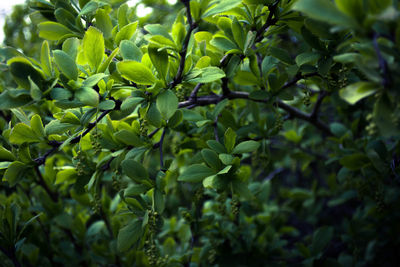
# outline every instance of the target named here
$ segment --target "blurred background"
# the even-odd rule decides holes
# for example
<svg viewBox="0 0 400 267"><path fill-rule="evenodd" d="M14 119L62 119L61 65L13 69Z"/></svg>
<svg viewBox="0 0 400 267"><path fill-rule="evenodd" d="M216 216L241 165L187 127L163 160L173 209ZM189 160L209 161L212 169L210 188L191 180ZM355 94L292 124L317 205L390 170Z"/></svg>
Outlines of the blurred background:
<svg viewBox="0 0 400 267"><path fill-rule="evenodd" d="M24 0L23 0L3 1L5 0L1 1L0 2L0 41L2 42L4 38L4 33L3 29L5 21L5 17L10 14L12 10L12 6L19 4L22 4L26 1Z"/></svg>

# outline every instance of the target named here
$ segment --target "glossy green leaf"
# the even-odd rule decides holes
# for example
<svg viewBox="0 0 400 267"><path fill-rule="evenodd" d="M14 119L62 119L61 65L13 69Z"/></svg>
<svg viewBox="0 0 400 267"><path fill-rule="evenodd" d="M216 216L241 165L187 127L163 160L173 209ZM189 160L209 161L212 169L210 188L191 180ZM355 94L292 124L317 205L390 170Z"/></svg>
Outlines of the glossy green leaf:
<svg viewBox="0 0 400 267"><path fill-rule="evenodd" d="M135 61L123 61L117 63L117 68L123 77L138 84L147 85L151 85L156 82L156 79L150 69L143 64Z"/></svg>
<svg viewBox="0 0 400 267"><path fill-rule="evenodd" d="M130 40L133 35L137 29L138 21L136 21L122 27L117 34L114 41L116 45L119 45L122 40Z"/></svg>
<svg viewBox="0 0 400 267"><path fill-rule="evenodd" d="M214 174L216 174L214 170L204 165L200 164L195 164L186 168L181 174L178 178L178 181L187 182L191 182L193 183L200 182L205 178Z"/></svg>
<svg viewBox="0 0 400 267"><path fill-rule="evenodd" d="M237 154L248 153L256 151L259 148L260 144L260 143L255 141L249 140L250 141L245 141L240 143L236 146L234 148L232 152L232 154Z"/></svg>
<svg viewBox="0 0 400 267"><path fill-rule="evenodd" d="M4 174L3 179L7 181L11 187L13 187L17 184L25 177L28 166L27 165L23 163L18 161L14 161L14 162L10 164L8 168Z"/></svg>
<svg viewBox="0 0 400 267"><path fill-rule="evenodd" d="M157 107L161 114L163 118L167 120L173 116L176 111L178 107L178 99L174 93L170 90L167 90L158 95L156 103Z"/></svg>
<svg viewBox="0 0 400 267"><path fill-rule="evenodd" d="M132 159L125 159L122 163L121 165L123 170L126 175L135 181L139 182L143 180L149 179L149 176L147 170L138 162Z"/></svg>
<svg viewBox="0 0 400 267"><path fill-rule="evenodd" d="M117 244L118 250L122 252L127 250L139 240L142 235L142 223L140 220L136 219L131 221L126 226L120 229L117 238Z"/></svg>
<svg viewBox="0 0 400 267"><path fill-rule="evenodd" d="M101 31L94 27L90 27L86 32L83 39L83 48L85 56L89 64L92 68L97 70L101 63L102 63L105 49L103 33Z"/></svg>
<svg viewBox="0 0 400 267"><path fill-rule="evenodd" d="M79 88L75 93L75 96L83 103L87 105L97 107L97 106L99 103L99 94L93 88L89 87L81 87L83 88Z"/></svg>
<svg viewBox="0 0 400 267"><path fill-rule="evenodd" d="M204 160L209 166L215 170L219 170L221 168L221 164L219 158L218 159L218 154L214 151L210 149L203 149L201 152L201 154Z"/></svg>
<svg viewBox="0 0 400 267"><path fill-rule="evenodd" d="M154 126L158 128L161 127L162 119L161 113L160 112L157 107L158 106L153 103L152 103L146 114L146 119L148 120L149 124Z"/></svg>
<svg viewBox="0 0 400 267"><path fill-rule="evenodd" d="M166 80L168 74L169 58L168 54L166 50L158 51L157 47L149 46L148 51L151 60L159 75L159 78Z"/></svg>
<svg viewBox="0 0 400 267"><path fill-rule="evenodd" d="M16 159L13 153L10 151L6 149L2 146L0 146L0 161L14 161Z"/></svg>
<svg viewBox="0 0 400 267"><path fill-rule="evenodd" d="M38 114L36 114L31 118L30 123L31 123L31 127L35 134L39 137L45 137L45 132L41 118Z"/></svg>
<svg viewBox="0 0 400 267"><path fill-rule="evenodd" d="M133 61L141 62L141 61L143 54L141 50L133 42L129 40L122 40L120 44L120 51L122 56L124 60L135 60Z"/></svg>
<svg viewBox="0 0 400 267"><path fill-rule="evenodd" d="M218 14L229 10L234 8L240 4L241 2L241 0L222 0L217 4L212 6L203 13L202 18L204 18Z"/></svg>
<svg viewBox="0 0 400 267"><path fill-rule="evenodd" d="M68 55L68 54L61 50L54 50L53 53L54 58L57 65L63 74L68 78L72 80L77 80L78 78L78 69L76 64L72 57Z"/></svg>
<svg viewBox="0 0 400 267"><path fill-rule="evenodd" d="M370 82L358 82L350 85L340 90L339 94L341 98L348 102L349 104L353 105L362 99L376 93L379 88L380 87L375 84Z"/></svg>
<svg viewBox="0 0 400 267"><path fill-rule="evenodd" d="M232 151L235 146L237 134L236 133L233 129L229 128L228 128L224 134L224 144L226 149L228 153L232 152Z"/></svg>
<svg viewBox="0 0 400 267"><path fill-rule="evenodd" d="M66 35L74 33L72 31L62 24L55 22L49 21L45 21L47 22L43 22L38 25L39 36L42 38L53 41L57 41Z"/></svg>
<svg viewBox="0 0 400 267"><path fill-rule="evenodd" d="M14 127L11 132L10 137L10 142L14 144L18 144L19 145L23 143L32 143L39 142L40 140L36 133L33 131L31 127L23 123L19 123L14 126Z"/></svg>
<svg viewBox="0 0 400 267"><path fill-rule="evenodd" d="M139 137L138 135L131 131L127 130L124 129L117 132L114 135L117 139L125 144L135 146L139 146L143 144L143 143Z"/></svg>
<svg viewBox="0 0 400 267"><path fill-rule="evenodd" d="M41 49L40 60L41 58L41 66L44 73L48 76L52 76L52 67L50 53L49 45L47 41L43 41Z"/></svg>

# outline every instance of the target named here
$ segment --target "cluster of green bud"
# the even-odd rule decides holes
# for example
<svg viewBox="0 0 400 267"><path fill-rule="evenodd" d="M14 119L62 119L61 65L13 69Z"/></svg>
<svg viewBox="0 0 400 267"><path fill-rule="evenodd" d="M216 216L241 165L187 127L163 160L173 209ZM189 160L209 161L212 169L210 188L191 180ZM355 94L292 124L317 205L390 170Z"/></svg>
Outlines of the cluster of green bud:
<svg viewBox="0 0 400 267"><path fill-rule="evenodd" d="M119 174L119 171L117 170L113 173L112 178L112 186L116 191L120 191L121 189L121 184L118 178Z"/></svg>
<svg viewBox="0 0 400 267"><path fill-rule="evenodd" d="M157 262L159 257L158 256L158 252L155 244L153 240L152 242L146 241L145 244L146 248L145 251L147 258L148 256L149 265L152 266L157 266Z"/></svg>
<svg viewBox="0 0 400 267"><path fill-rule="evenodd" d="M307 107L310 106L311 102L311 94L309 90L307 90L304 92L303 101L303 105Z"/></svg>
<svg viewBox="0 0 400 267"><path fill-rule="evenodd" d="M200 202L202 200L204 192L204 188L203 187L199 187L196 191L193 198L194 203L196 203L196 204Z"/></svg>
<svg viewBox="0 0 400 267"><path fill-rule="evenodd" d="M213 264L215 262L217 255L217 251L215 249L211 249L208 254L208 255L207 259L210 264Z"/></svg>
<svg viewBox="0 0 400 267"><path fill-rule="evenodd" d="M98 193L95 193L94 198L95 199L91 201L93 213L94 212L98 214L101 212L101 201L100 197Z"/></svg>
<svg viewBox="0 0 400 267"><path fill-rule="evenodd" d="M157 212L153 210L149 210L148 213L148 221L149 231L151 234L155 234L157 231L157 222L160 216Z"/></svg>
<svg viewBox="0 0 400 267"><path fill-rule="evenodd" d="M226 207L225 202L227 198L227 197L226 193L221 193L216 199L219 204L217 209L220 214L223 215L224 215L226 211Z"/></svg>
<svg viewBox="0 0 400 267"><path fill-rule="evenodd" d="M345 66L342 66L338 73L334 73L334 77L331 72L326 78L328 81L328 89L331 90L335 90L346 87L348 84L348 80L347 76L349 71L349 68Z"/></svg>
<svg viewBox="0 0 400 267"><path fill-rule="evenodd" d="M180 85L176 87L175 92L176 95L179 101L180 102L184 101L186 98L188 94L189 96L190 90L190 89L181 85Z"/></svg>
<svg viewBox="0 0 400 267"><path fill-rule="evenodd" d="M182 216L186 222L191 223L193 220L192 216L189 211L185 210L183 211L182 212Z"/></svg>
<svg viewBox="0 0 400 267"><path fill-rule="evenodd" d="M275 121L275 124L274 124L272 132L274 133L278 133L282 130L283 126L283 120L282 115L281 113L277 113L277 117Z"/></svg>
<svg viewBox="0 0 400 267"><path fill-rule="evenodd" d="M348 81L347 74L349 70L346 66L342 66L342 67L339 71L339 78L338 82L339 84L339 88L343 88L347 86L348 85Z"/></svg>
<svg viewBox="0 0 400 267"><path fill-rule="evenodd" d="M77 161L75 168L77 172L78 177L79 176L83 176L84 174L84 167L83 167L84 165L82 161L83 161L83 156L81 151L79 151L81 150L77 151L77 155L73 157L73 160Z"/></svg>
<svg viewBox="0 0 400 267"><path fill-rule="evenodd" d="M95 131L95 132L91 134L92 138L91 143L93 149L96 154L101 152L101 148L102 149L100 142L99 144L99 139L101 136L102 135L98 132L97 127Z"/></svg>
<svg viewBox="0 0 400 267"><path fill-rule="evenodd" d="M147 125L148 124L147 120L143 119L139 121L141 122L140 123L139 134L144 137L147 137L148 132Z"/></svg>
<svg viewBox="0 0 400 267"><path fill-rule="evenodd" d="M373 116L372 114L368 114L366 118L366 119L369 123L366 127L365 129L369 135L373 135L377 134L378 130L377 125L373 122L372 118L373 120Z"/></svg>
<svg viewBox="0 0 400 267"><path fill-rule="evenodd" d="M382 190L377 190L375 193L375 197L376 205L378 212L382 213L385 210L386 206L385 201L384 203L384 198Z"/></svg>
<svg viewBox="0 0 400 267"><path fill-rule="evenodd" d="M239 215L240 207L240 202L237 196L233 196L230 203L231 205L231 211L235 218Z"/></svg>

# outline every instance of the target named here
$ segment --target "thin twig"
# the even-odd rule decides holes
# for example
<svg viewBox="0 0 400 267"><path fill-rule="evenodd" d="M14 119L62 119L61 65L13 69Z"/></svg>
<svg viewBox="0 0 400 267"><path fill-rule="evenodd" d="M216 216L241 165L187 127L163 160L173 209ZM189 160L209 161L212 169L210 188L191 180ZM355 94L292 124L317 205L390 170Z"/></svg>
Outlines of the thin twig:
<svg viewBox="0 0 400 267"><path fill-rule="evenodd" d="M383 77L383 79L382 84L384 88L390 87L392 83L392 79L389 71L387 62L382 55L382 54L379 47L378 41L379 35L378 33L374 33L373 38L373 45L378 58L379 66L382 71Z"/></svg>
<svg viewBox="0 0 400 267"><path fill-rule="evenodd" d="M280 1L276 1L275 3L270 6L269 7L269 14L266 23L257 31L255 41L256 42L262 41L261 40L266 29L270 26L274 25L278 20L276 16L273 19L273 17L275 14L277 6L279 2Z"/></svg>
<svg viewBox="0 0 400 267"><path fill-rule="evenodd" d="M198 84L197 84L191 93L189 97L189 100L194 101L195 101L195 100L200 89L203 84L204 83L200 83Z"/></svg>
<svg viewBox="0 0 400 267"><path fill-rule="evenodd" d="M215 119L213 124L214 128L214 132L215 140L219 142L218 129L218 121L219 115L217 115Z"/></svg>
<svg viewBox="0 0 400 267"><path fill-rule="evenodd" d="M327 96L327 92L325 91L321 91L316 102L313 110L310 116L310 118L314 119L318 119L317 118L323 99Z"/></svg>
<svg viewBox="0 0 400 267"><path fill-rule="evenodd" d="M163 152L163 144L166 132L167 129L165 127L164 129L161 136L159 143L160 160L160 169L162 170L164 169Z"/></svg>

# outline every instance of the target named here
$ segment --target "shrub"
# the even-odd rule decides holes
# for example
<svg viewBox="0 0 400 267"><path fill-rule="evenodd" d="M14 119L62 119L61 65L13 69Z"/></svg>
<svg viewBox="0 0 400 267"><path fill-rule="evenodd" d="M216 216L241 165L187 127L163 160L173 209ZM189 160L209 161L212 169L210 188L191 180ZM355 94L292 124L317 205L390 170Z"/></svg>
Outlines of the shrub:
<svg viewBox="0 0 400 267"><path fill-rule="evenodd" d="M399 241L400 165L399 127L400 21L397 0L219 0L182 0L174 4L163 1L142 0L140 4L153 8L153 12L145 17L137 17L137 6L130 7L125 0L30 0L27 8L17 7L7 21L5 45L0 50L2 65L0 97L1 158L0 209L0 258L5 266L267 266L294 265L317 266L398 266Z"/></svg>

